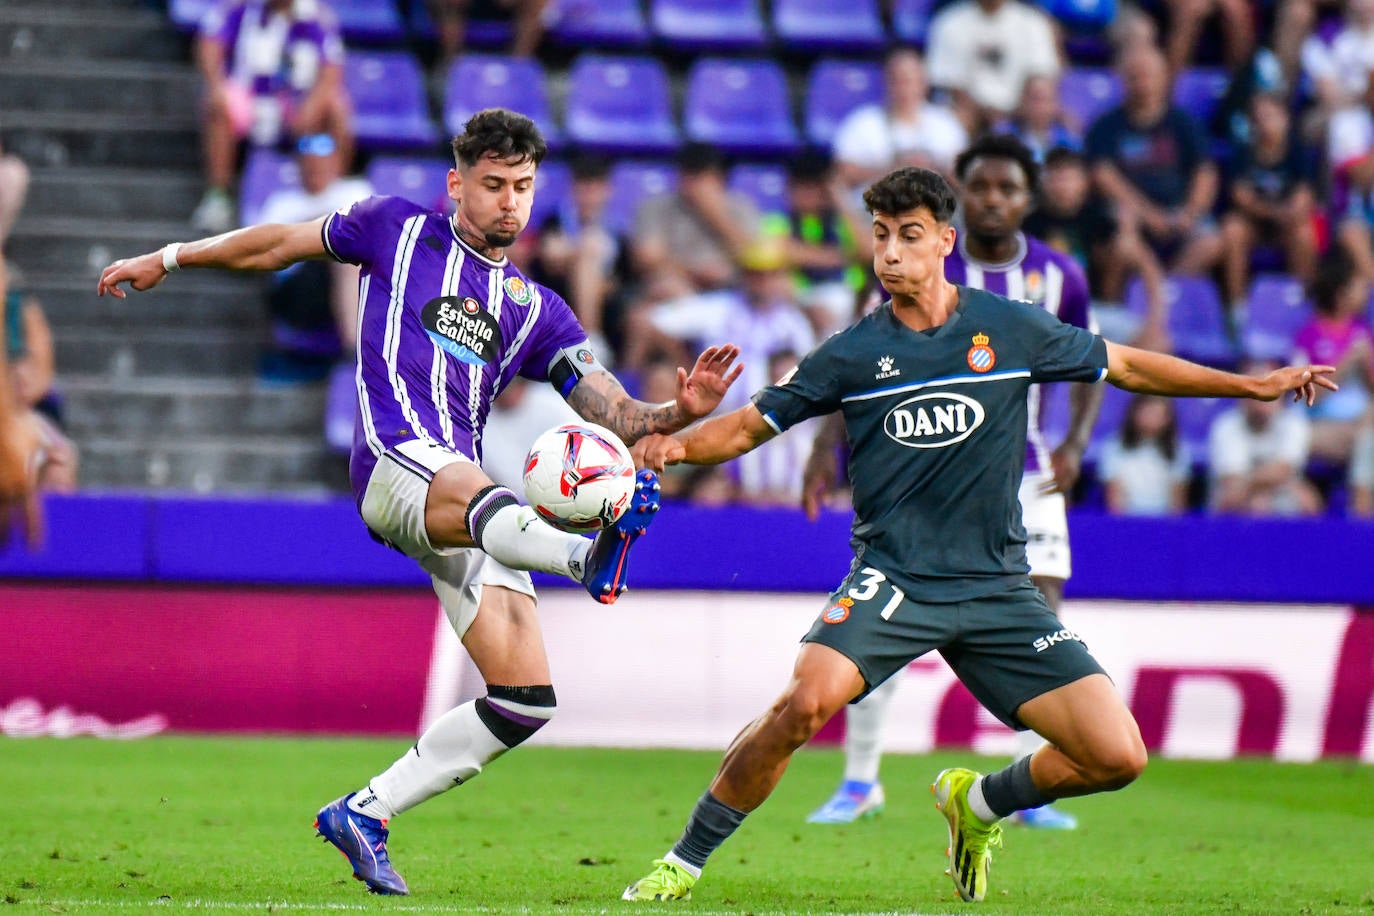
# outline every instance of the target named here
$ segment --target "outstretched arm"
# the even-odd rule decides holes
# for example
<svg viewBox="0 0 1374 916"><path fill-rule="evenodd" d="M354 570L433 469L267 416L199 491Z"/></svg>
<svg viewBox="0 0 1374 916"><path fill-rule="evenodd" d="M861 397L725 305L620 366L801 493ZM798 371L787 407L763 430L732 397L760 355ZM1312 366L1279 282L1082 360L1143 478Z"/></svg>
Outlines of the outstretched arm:
<svg viewBox="0 0 1374 916"><path fill-rule="evenodd" d="M744 366L733 363L740 352L736 345L707 348L698 358L690 375L684 368L678 367L676 398L672 401L655 405L632 398L610 372L596 372L581 379L567 396L568 404L583 418L611 429L627 444L632 444L644 436L655 433L671 433L680 430L714 410L729 387L738 377Z"/></svg>
<svg viewBox="0 0 1374 916"><path fill-rule="evenodd" d="M766 423L756 407L750 404L725 415L709 419L675 436L651 435L639 441L632 450L637 465L661 472L666 465L682 463L697 465L715 465L745 454L777 435L776 431Z"/></svg>
<svg viewBox="0 0 1374 916"><path fill-rule="evenodd" d="M327 256L322 236L324 217L306 223L257 225L196 241L168 246L133 258L116 260L103 271L97 289L99 296L108 293L123 299L127 295L118 285L127 281L132 289L142 291L155 287L173 270L188 268L215 268L235 270L279 270L299 261Z"/></svg>
<svg viewBox="0 0 1374 916"><path fill-rule="evenodd" d="M1206 367L1165 354L1107 342L1108 368L1107 380L1120 388L1139 393L1175 396L1220 397L1244 397L1271 402L1292 390L1294 401L1314 402L1318 388L1336 390L1338 385L1328 377L1336 370L1330 366L1285 367L1258 377L1232 373Z"/></svg>

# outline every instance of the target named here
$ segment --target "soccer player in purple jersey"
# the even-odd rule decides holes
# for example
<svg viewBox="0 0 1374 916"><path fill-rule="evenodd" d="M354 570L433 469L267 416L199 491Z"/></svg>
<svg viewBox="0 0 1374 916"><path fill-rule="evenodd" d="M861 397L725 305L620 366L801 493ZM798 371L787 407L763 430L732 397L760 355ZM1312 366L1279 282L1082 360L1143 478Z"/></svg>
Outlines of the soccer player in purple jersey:
<svg viewBox="0 0 1374 916"><path fill-rule="evenodd" d="M964 230L943 267L948 282L1030 302L1054 314L1064 323L1097 332L1089 312L1090 294L1082 268L1070 257L1021 232L1038 190L1039 167L1030 151L1020 140L1007 134L982 137L957 157L954 171L962 187ZM1103 395L1100 386L1078 383L1070 388L1070 423L1065 439L1051 450L1040 424L1041 386L1030 387L1027 457L1019 495L1032 580L1057 615L1070 565L1065 495L1075 484ZM878 775L887 713L900 681L892 678L846 710L845 777L833 796L807 818L811 823L848 823L880 812L886 800ZM1017 813L1012 822L1045 829L1074 829L1077 820L1068 813L1048 806ZM1017 732L1017 757L1033 753L1043 741L1033 730ZM819 446L833 455L834 430ZM821 465L809 463L813 477ZM817 484L814 478L804 488L809 491Z"/></svg>
<svg viewBox="0 0 1374 916"><path fill-rule="evenodd" d="M408 886L388 861L387 819L478 775L485 766L534 734L555 713L555 699L528 569L560 574L581 583L602 603L612 603L624 588L625 554L658 508L656 477L644 470L632 504L621 521L592 540L547 526L509 490L493 483L480 467L482 431L494 397L517 376L552 383L583 418L610 428L629 444L651 432L679 430L712 411L740 372L733 344L704 350L691 373L679 367L675 401L654 405L638 401L599 363L571 309L556 293L523 277L504 255L529 220L537 168L547 149L533 121L507 110L490 109L474 115L452 144L456 165L448 174L448 194L457 204L453 219L395 197L373 197L310 223L252 227L114 262L102 273L97 291L124 298L121 282L146 291L178 269L196 267L275 271L304 259L329 257L361 266L357 380L358 414L350 467L353 492L363 520L375 536L416 560L430 575L442 606L487 684L487 695L440 716L405 755L362 788L320 810L318 830L348 856L357 877L379 894L406 894Z"/></svg>

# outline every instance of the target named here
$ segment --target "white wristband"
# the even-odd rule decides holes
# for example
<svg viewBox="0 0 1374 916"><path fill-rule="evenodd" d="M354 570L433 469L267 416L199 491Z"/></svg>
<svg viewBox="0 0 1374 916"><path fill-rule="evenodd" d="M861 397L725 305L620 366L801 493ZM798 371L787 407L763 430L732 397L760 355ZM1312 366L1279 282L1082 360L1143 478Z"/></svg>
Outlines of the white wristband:
<svg viewBox="0 0 1374 916"><path fill-rule="evenodd" d="M165 272L169 274L180 269L180 266L177 260L177 253L182 244L174 242L166 245L162 251L162 263Z"/></svg>

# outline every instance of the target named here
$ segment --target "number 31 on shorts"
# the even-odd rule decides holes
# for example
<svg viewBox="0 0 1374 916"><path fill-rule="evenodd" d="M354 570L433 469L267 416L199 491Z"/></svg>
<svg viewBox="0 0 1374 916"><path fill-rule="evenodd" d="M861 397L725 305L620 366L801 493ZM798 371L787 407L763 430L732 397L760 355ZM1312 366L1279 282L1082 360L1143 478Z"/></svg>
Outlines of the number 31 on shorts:
<svg viewBox="0 0 1374 916"><path fill-rule="evenodd" d="M871 567L863 567L856 573L863 578L848 590L847 595L856 601L869 601L877 595L881 585L888 580L883 573ZM884 620L889 620L905 597L904 592L895 585L889 584L892 594L889 600L878 615Z"/></svg>

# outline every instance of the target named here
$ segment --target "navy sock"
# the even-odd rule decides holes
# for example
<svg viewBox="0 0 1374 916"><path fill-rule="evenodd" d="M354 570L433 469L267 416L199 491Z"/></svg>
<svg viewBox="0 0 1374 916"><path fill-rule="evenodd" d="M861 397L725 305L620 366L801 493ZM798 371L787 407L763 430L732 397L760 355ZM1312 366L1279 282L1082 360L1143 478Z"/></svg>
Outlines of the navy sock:
<svg viewBox="0 0 1374 916"><path fill-rule="evenodd" d="M708 790L699 799L690 817L683 835L671 850L673 854L699 869L704 867L707 859L742 823L747 814L718 801Z"/></svg>
<svg viewBox="0 0 1374 916"><path fill-rule="evenodd" d="M1031 755L1027 755L997 772L984 777L982 784L983 795L989 809L999 817L1005 817L1016 811L1042 806L1053 800L1040 792L1031 779L1030 768Z"/></svg>

